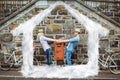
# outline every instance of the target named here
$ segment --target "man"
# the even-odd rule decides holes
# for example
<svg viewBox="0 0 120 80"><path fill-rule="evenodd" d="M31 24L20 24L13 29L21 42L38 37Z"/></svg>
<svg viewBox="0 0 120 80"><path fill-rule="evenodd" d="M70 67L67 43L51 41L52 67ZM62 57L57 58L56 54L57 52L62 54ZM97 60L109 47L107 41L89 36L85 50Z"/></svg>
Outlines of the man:
<svg viewBox="0 0 120 80"><path fill-rule="evenodd" d="M51 50L50 52L50 47L47 41L57 41L54 39L52 39L44 36L43 29L39 29L41 30L38 30L38 36L40 40L40 42L42 46L44 51L45 51L47 59L47 64L50 65L50 54Z"/></svg>
<svg viewBox="0 0 120 80"><path fill-rule="evenodd" d="M80 29L79 28L75 28L74 31L74 33L75 37L65 40L61 40L58 42L69 42L67 47L66 50L66 60L68 65L72 65L71 60L72 52L73 54L74 50L80 39L79 35L80 33Z"/></svg>

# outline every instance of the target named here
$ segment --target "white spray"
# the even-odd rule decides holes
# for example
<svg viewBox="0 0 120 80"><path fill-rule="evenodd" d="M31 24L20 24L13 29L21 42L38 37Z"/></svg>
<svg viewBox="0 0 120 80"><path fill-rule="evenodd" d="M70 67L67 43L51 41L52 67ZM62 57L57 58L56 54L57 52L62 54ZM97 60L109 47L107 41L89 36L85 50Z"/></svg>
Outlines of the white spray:
<svg viewBox="0 0 120 80"><path fill-rule="evenodd" d="M56 3L52 5L48 8L42 11L38 14L29 20L24 23L20 24L17 28L12 31L13 35L17 36L18 35L21 33L23 33L22 49L23 55L23 62L22 71L21 71L25 77L44 77L52 78L56 77L61 78L83 78L85 77L97 75L99 70L98 64L98 60L99 52L98 54L99 42L99 36L106 36L104 35L108 34L108 30L104 28L99 24L94 22L87 17L80 13L74 9L72 8L68 5L62 2L56 2ZM88 54L89 60L87 64L85 65L67 66L63 67L57 66L33 66L33 46L32 48L33 40L33 30L35 26L41 22L44 18L50 14L50 13L57 5L61 5L65 7L71 15L77 19L79 23L80 23L85 26L85 27L88 32Z"/></svg>

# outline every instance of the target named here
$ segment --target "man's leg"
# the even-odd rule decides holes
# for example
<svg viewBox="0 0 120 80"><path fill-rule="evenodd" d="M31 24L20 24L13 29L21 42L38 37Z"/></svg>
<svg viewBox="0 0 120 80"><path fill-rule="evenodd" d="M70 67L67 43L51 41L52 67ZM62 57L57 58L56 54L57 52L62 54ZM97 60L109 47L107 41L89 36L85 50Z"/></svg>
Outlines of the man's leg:
<svg viewBox="0 0 120 80"><path fill-rule="evenodd" d="M50 64L50 49L47 49L46 51L47 63L49 66Z"/></svg>
<svg viewBox="0 0 120 80"><path fill-rule="evenodd" d="M71 58L72 52L70 51L66 51L66 60L68 65L72 65Z"/></svg>

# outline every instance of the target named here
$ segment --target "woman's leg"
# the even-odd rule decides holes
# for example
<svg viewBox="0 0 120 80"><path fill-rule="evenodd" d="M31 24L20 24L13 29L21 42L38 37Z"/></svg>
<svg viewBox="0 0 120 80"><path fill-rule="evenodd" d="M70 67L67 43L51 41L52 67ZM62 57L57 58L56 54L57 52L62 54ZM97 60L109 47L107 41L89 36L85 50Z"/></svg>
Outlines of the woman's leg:
<svg viewBox="0 0 120 80"><path fill-rule="evenodd" d="M47 63L49 66L50 64L50 49L47 49L46 51Z"/></svg>

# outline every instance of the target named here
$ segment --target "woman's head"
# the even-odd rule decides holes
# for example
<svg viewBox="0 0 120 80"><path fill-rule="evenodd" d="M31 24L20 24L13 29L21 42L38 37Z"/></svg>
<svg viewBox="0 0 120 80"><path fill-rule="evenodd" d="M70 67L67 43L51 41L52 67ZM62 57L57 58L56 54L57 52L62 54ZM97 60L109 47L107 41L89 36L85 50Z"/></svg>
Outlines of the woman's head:
<svg viewBox="0 0 120 80"><path fill-rule="evenodd" d="M40 36L44 35L43 29L39 29L38 32L38 36Z"/></svg>

